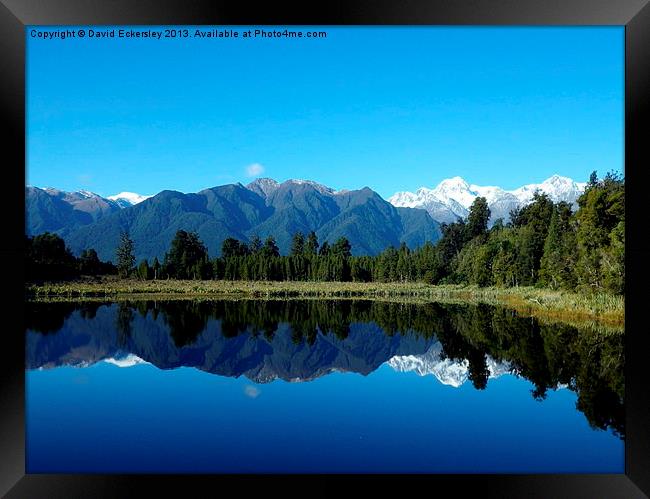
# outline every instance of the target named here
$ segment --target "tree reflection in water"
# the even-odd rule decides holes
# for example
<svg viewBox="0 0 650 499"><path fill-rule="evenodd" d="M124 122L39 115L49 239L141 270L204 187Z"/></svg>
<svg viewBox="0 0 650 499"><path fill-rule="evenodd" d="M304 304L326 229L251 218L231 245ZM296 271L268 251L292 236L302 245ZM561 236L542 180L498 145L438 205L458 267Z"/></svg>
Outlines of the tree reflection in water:
<svg viewBox="0 0 650 499"><path fill-rule="evenodd" d="M406 335L439 341L442 346L442 357L457 362L468 362L468 378L476 389L486 389L489 377L488 356L498 362L509 362L513 372L533 383L532 397L542 401L549 391L563 384L578 394L577 406L594 428L611 429L623 439L624 433L624 337L622 332L607 332L557 323L541 323L533 318L520 316L512 310L496 306L429 303L421 304L359 300L175 300L141 300L115 304L95 302L79 303L54 303L32 302L27 304L26 329L49 336L65 329L67 321L98 321L100 309L106 308L112 314L115 349L127 350L131 349L136 316L141 318L140 334L146 334L146 324L162 323L172 340L176 358L183 358L182 352L197 342L212 324L219 328L223 337L235 339L246 335L252 341L272 344L281 325L288 326L292 345L316 349L318 337L329 337L345 343L353 324L375 324L389 338ZM37 356L53 354L32 351L28 342L28 367L56 360ZM147 354L153 359L144 359L155 363L156 348L152 345ZM83 331L88 337L98 333Z"/></svg>

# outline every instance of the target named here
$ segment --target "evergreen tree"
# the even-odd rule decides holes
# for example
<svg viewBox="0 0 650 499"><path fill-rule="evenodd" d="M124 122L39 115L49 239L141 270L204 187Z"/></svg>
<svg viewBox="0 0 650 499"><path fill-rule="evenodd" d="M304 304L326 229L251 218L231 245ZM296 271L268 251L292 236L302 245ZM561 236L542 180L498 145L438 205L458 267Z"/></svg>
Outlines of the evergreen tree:
<svg viewBox="0 0 650 499"><path fill-rule="evenodd" d="M206 270L210 267L208 260L207 249L195 232L187 232L183 230L179 230L172 241L170 249L165 255L164 261L163 265L167 274L174 278L181 279L200 279L206 277L211 271Z"/></svg>
<svg viewBox="0 0 650 499"><path fill-rule="evenodd" d="M399 249L398 254L396 265L396 276L398 280L403 282L410 280L411 275L409 263L411 259L410 251L406 244L407 243L402 242Z"/></svg>
<svg viewBox="0 0 650 499"><path fill-rule="evenodd" d="M330 246L328 242L326 240L321 246L319 251L319 255L322 256L328 256L330 252Z"/></svg>
<svg viewBox="0 0 650 499"><path fill-rule="evenodd" d="M273 236L268 236L266 240L262 249L263 255L268 258L276 257L280 257L279 249Z"/></svg>
<svg viewBox="0 0 650 499"><path fill-rule="evenodd" d="M536 273L539 263L537 256L541 249L543 252L543 241L540 241L541 237L536 234L531 226L524 225L517 228L513 233L515 237L515 251L514 274L518 285L534 285L536 278Z"/></svg>
<svg viewBox="0 0 650 499"><path fill-rule="evenodd" d="M251 254L256 254L260 252L262 248L262 242L259 236L258 235L254 235L251 239L250 241L249 248Z"/></svg>
<svg viewBox="0 0 650 499"><path fill-rule="evenodd" d="M372 280L372 258L365 256L363 257L352 257L350 264L350 276L352 281L357 282L368 282Z"/></svg>
<svg viewBox="0 0 650 499"><path fill-rule="evenodd" d="M441 226L442 236L436 246L436 258L434 259L432 273L434 276L434 282L444 282L450 275L452 271L452 261L457 258L467 241L468 232L466 229L466 223L462 220L448 224L443 223Z"/></svg>
<svg viewBox="0 0 650 499"><path fill-rule="evenodd" d="M335 255L347 258L351 256L351 245L347 238L341 236L335 243L332 247L331 252Z"/></svg>
<svg viewBox="0 0 650 499"><path fill-rule="evenodd" d="M312 231L308 234L306 248L306 253L312 255L316 255L318 251L319 245L316 233Z"/></svg>
<svg viewBox="0 0 650 499"><path fill-rule="evenodd" d="M134 245L133 241L130 238L128 232L124 231L120 235L120 242L117 248L116 253L117 267L120 277L125 278L131 273L135 264Z"/></svg>
<svg viewBox="0 0 650 499"><path fill-rule="evenodd" d="M495 285L503 287L511 287L520 285L520 277L517 271L517 233L515 229L509 227L500 231L493 232L491 238L495 248L495 254L492 263L492 281Z"/></svg>
<svg viewBox="0 0 650 499"><path fill-rule="evenodd" d="M625 294L625 222L623 219L610 233L610 239L609 246L603 249L601 258L603 287L608 291L618 294Z"/></svg>
<svg viewBox="0 0 650 499"><path fill-rule="evenodd" d="M593 185L589 185L582 196L578 199L579 209L575 216L578 226L576 237L578 252L576 271L580 288L586 290L608 289L615 281L619 282L612 288L622 291L621 283L624 282L623 278L615 278L612 272L620 276L624 269L620 264L623 260L623 232L625 216L625 192L623 179L617 174L610 172L604 178ZM610 274L605 285L605 274ZM614 266L615 261L619 263Z"/></svg>
<svg viewBox="0 0 650 499"><path fill-rule="evenodd" d="M290 253L292 256L303 255L305 252L305 241L304 236L302 232L296 232L293 237Z"/></svg>
<svg viewBox="0 0 650 499"><path fill-rule="evenodd" d="M227 258L244 255L245 251L243 245L240 241L234 238L230 237L225 239L222 243L222 257Z"/></svg>
<svg viewBox="0 0 650 499"><path fill-rule="evenodd" d="M488 206L486 198L480 196L475 199L470 207L470 211L468 217L466 226L467 236L467 240L470 240L476 237L483 236L487 233L487 227L490 216L490 210Z"/></svg>
<svg viewBox="0 0 650 499"><path fill-rule="evenodd" d="M543 255L540 264L540 283L551 288L561 288L571 289L575 286L574 269L577 255L576 250L576 243L574 230L571 224L572 209L568 203L562 202L555 205L544 247Z"/></svg>
<svg viewBox="0 0 650 499"><path fill-rule="evenodd" d="M532 202L516 212L511 212L512 224L516 229L517 249L516 272L520 284L527 285L532 285L536 283L544 247L554 208L554 204L547 195L538 190L534 193Z"/></svg>

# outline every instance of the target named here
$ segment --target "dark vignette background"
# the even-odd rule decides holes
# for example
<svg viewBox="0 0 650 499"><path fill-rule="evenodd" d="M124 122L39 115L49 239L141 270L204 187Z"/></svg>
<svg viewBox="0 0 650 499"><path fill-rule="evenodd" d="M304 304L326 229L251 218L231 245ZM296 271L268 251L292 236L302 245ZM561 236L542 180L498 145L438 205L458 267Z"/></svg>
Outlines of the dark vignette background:
<svg viewBox="0 0 650 499"><path fill-rule="evenodd" d="M0 239L0 258L3 265L3 316L6 320L2 340L0 370L1 381L0 400L0 493L9 498L131 497L158 492L165 496L192 496L194 491L202 489L216 496L227 478L236 486L264 485L287 491L287 478L242 476L31 475L24 474L24 365L22 252L24 237L24 184L25 144L24 67L25 49L24 24L174 24L245 25L332 24L589 25L626 25L626 148L627 231L626 238L627 279L626 308L626 475L452 475L412 476L410 486L423 486L433 491L465 495L473 491L488 497L528 497L641 498L650 494L650 374L644 367L649 352L646 340L648 329L641 312L644 301L643 284L649 280L650 226L642 200L650 166L647 139L642 130L650 129L650 7L647 0L549 0L545 2L534 0L365 0L304 2L301 6L198 0L0 0L0 94L4 135L1 210L5 234ZM348 476L321 476L322 492L342 492L352 485ZM387 476L365 477L363 485L387 485ZM305 476L299 481L292 478L292 490L307 492Z"/></svg>

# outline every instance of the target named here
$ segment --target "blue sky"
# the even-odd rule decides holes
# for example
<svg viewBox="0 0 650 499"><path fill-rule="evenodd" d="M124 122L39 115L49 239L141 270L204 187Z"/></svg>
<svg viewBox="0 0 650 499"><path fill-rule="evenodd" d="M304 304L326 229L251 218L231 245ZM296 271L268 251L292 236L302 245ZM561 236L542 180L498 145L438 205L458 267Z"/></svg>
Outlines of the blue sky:
<svg viewBox="0 0 650 499"><path fill-rule="evenodd" d="M31 37L27 27L27 184L71 190L87 189L106 196L127 190L151 195L167 188L187 192L228 183L250 181L256 176L311 179L341 190L369 186L386 198L397 191L435 186L442 179L459 175L471 183L502 186L507 189L542 180L556 173L586 182L591 171L624 170L624 32L622 27L530 28L393 27L327 28L326 39L113 39L75 38L48 40Z"/></svg>

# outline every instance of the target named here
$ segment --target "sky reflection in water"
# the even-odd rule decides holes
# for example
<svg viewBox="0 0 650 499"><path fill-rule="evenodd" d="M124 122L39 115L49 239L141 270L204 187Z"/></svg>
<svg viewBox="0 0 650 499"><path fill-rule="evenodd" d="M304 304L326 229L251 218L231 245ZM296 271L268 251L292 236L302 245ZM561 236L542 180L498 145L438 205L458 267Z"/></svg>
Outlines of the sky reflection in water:
<svg viewBox="0 0 650 499"><path fill-rule="evenodd" d="M225 302L142 303L129 305L35 304L27 334L27 472L164 472L276 472L623 473L622 401L614 395L623 381L584 362L593 352L574 328L549 328L491 307L418 306L365 302L349 303ZM598 354L601 358L614 359L619 344L611 339Z"/></svg>

